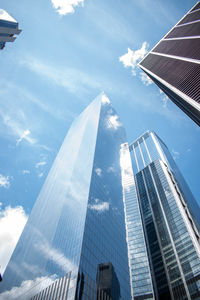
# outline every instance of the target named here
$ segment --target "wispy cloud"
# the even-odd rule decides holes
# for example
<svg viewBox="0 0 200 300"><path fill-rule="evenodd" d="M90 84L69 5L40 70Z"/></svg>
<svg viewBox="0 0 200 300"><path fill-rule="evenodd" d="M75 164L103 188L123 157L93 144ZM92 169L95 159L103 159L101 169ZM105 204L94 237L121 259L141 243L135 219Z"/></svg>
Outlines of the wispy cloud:
<svg viewBox="0 0 200 300"><path fill-rule="evenodd" d="M53 6L60 15L64 15L72 13L74 13L75 10L73 9L77 6L83 6L84 2L84 0L51 0Z"/></svg>
<svg viewBox="0 0 200 300"><path fill-rule="evenodd" d="M25 119L25 115L23 113L21 109L22 107L26 107L27 103L29 104L29 107L32 107L34 105L41 111L48 114L53 118L62 119L66 120L66 117L74 118L76 116L71 111L66 108L64 112L60 110L59 109L58 104L54 105L54 101L50 106L49 100L48 98L48 103L45 98L42 99L28 90L23 86L23 87L12 82L4 81L6 80L1 80L0 85L1 92L7 100L7 106L4 102L4 107L1 102L1 107L4 108L3 113L3 114L8 115L12 114L13 109L15 112L15 121L17 118L21 120ZM13 102L13 97L15 97L16 102ZM20 63L23 63L20 59L19 60Z"/></svg>
<svg viewBox="0 0 200 300"><path fill-rule="evenodd" d="M174 160L179 159L180 155L180 153L179 152L174 150L173 148L172 150L172 155L174 159Z"/></svg>
<svg viewBox="0 0 200 300"><path fill-rule="evenodd" d="M22 140L26 140L32 144L34 143L34 140L32 139L30 139L29 134L30 134L30 130L29 129L25 130L24 130L20 136L16 143L16 145L20 145L18 144L22 142Z"/></svg>
<svg viewBox="0 0 200 300"><path fill-rule="evenodd" d="M110 101L108 97L104 94L102 94L102 98L100 99L102 99L102 103L105 104L107 103L108 105L110 102Z"/></svg>
<svg viewBox="0 0 200 300"><path fill-rule="evenodd" d="M51 246L51 245L44 241L44 242L40 244L36 244L35 247L40 250L43 255L49 260L54 262L59 268L65 272L74 271L78 268L77 267L74 262L67 258L64 253L57 249Z"/></svg>
<svg viewBox="0 0 200 300"><path fill-rule="evenodd" d="M4 125L9 129L10 133L18 138L16 142L16 145L20 145L18 144L21 143L22 140L26 140L27 142L31 144L35 144L37 141L36 139L30 136L30 132L31 133L29 129L24 129L23 118L23 113L21 112L22 117L21 120L15 119L17 118L13 116L15 115L10 115L4 111L2 110L0 110L0 116L2 119ZM14 114L14 111L11 113Z"/></svg>
<svg viewBox="0 0 200 300"><path fill-rule="evenodd" d="M105 212L103 211L108 211L109 209L109 202L102 202L98 199L95 199L95 203L94 204L90 204L88 205L89 209L96 211L100 213Z"/></svg>
<svg viewBox="0 0 200 300"><path fill-rule="evenodd" d="M113 174L118 175L117 168L116 170L115 166L111 166L107 168L107 172L110 173L115 173Z"/></svg>
<svg viewBox="0 0 200 300"><path fill-rule="evenodd" d="M91 26L97 27L104 38L108 38L114 42L125 41L125 43L132 43L133 39L133 31L126 19L120 12L118 14L114 7L109 5L109 1L99 1L97 6L94 1L87 1L87 9L85 13L86 13L88 21L92 22ZM104 53L106 53L104 49L100 51L104 51ZM114 10L114 15L113 13Z"/></svg>
<svg viewBox="0 0 200 300"><path fill-rule="evenodd" d="M136 71L137 63L144 57L147 52L148 45L146 41L144 41L141 48L136 50L132 50L129 48L128 47L128 52L120 57L119 56L119 61L122 62L125 68L130 67L131 67L132 71L132 73L135 77L136 73Z"/></svg>
<svg viewBox="0 0 200 300"><path fill-rule="evenodd" d="M163 102L163 107L166 108L167 107L167 103L169 99L167 95L160 89L159 88L160 94L163 96L161 98Z"/></svg>
<svg viewBox="0 0 200 300"><path fill-rule="evenodd" d="M48 163L44 160L41 161L35 164L36 171L38 178L42 178L44 175L44 170L43 172L44 168L44 166Z"/></svg>
<svg viewBox="0 0 200 300"><path fill-rule="evenodd" d="M3 176L1 173L0 175L0 187L9 188L10 186L10 179L9 181L10 177L8 176Z"/></svg>
<svg viewBox="0 0 200 300"><path fill-rule="evenodd" d="M142 72L140 72L140 78L144 85L148 86L152 84L153 82L150 77L148 77L146 73Z"/></svg>
<svg viewBox="0 0 200 300"><path fill-rule="evenodd" d="M113 115L109 116L108 121L108 128L113 128L111 129L117 130L120 126L121 128L122 124L119 119L118 115L114 114L116 115Z"/></svg>
<svg viewBox="0 0 200 300"><path fill-rule="evenodd" d="M0 229L1 227L0 236L1 243L0 252L0 258L1 272L3 273L10 258L19 238L27 220L27 216L23 208L23 207L20 206L13 208L11 206L7 206L4 210L0 208Z"/></svg>
<svg viewBox="0 0 200 300"><path fill-rule="evenodd" d="M42 167L45 165L46 165L46 161L41 161L35 164L36 169L37 168Z"/></svg>
<svg viewBox="0 0 200 300"><path fill-rule="evenodd" d="M1 300L5 300L24 299L29 299L42 289L46 288L48 286L53 283L57 276L53 275L49 277L45 276L41 277L38 277L32 280L27 280L23 281L19 287L16 286L11 289L11 290L1 293L0 296Z"/></svg>
<svg viewBox="0 0 200 300"><path fill-rule="evenodd" d="M21 64L22 64L35 73L54 84L65 88L70 92L75 94L80 93L84 94L87 90L87 88L100 88L100 83L95 80L88 74L78 69L72 68L63 67L58 65L55 66L32 57L28 57L25 59L21 60Z"/></svg>
<svg viewBox="0 0 200 300"><path fill-rule="evenodd" d="M102 169L100 168L96 168L95 170L96 174L100 177L102 176Z"/></svg>
<svg viewBox="0 0 200 300"><path fill-rule="evenodd" d="M30 170L25 170L27 169L23 170L22 169L22 174L26 175L24 174L30 174Z"/></svg>

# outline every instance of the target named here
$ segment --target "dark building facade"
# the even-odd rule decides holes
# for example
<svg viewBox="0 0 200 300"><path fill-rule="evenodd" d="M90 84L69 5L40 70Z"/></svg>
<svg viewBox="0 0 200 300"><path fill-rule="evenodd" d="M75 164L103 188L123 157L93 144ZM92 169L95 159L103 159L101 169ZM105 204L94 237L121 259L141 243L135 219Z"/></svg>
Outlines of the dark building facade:
<svg viewBox="0 0 200 300"><path fill-rule="evenodd" d="M171 100L180 108L194 121L200 126L200 1L162 38L162 39L145 57L139 64L140 68L157 84L160 89L164 91Z"/></svg>
<svg viewBox="0 0 200 300"><path fill-rule="evenodd" d="M153 132L147 132L130 145L130 149L133 163L133 168L137 193L143 225L149 262L154 290L155 299L164 300L169 300L200 299L200 232L199 228L200 222L200 209L188 187L164 142ZM132 268L133 275L135 271L133 263Z"/></svg>
<svg viewBox="0 0 200 300"><path fill-rule="evenodd" d="M120 292L120 285L116 274L114 268L111 263L103 263L105 264L100 264L98 267L96 282L96 300L100 300L104 298L110 300L120 300L121 297Z"/></svg>
<svg viewBox="0 0 200 300"><path fill-rule="evenodd" d="M109 299L109 292L117 291L116 299L131 300L127 246L120 160L120 150L121 144L126 142L126 136L125 131L116 113L105 95L102 94L95 99L73 123L56 158L33 208L29 218L4 274L3 281L0 286L0 299L56 299L79 300L88 299L95 300L98 294L97 289L101 292L103 280L103 272L100 268L109 262L110 278L107 282L107 291L102 291L105 300Z"/></svg>

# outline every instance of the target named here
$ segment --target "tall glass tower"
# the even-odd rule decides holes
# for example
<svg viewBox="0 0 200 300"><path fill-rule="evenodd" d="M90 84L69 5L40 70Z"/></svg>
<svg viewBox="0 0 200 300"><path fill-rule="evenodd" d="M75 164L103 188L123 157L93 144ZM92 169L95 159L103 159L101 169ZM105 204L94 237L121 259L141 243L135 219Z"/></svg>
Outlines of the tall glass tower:
<svg viewBox="0 0 200 300"><path fill-rule="evenodd" d="M14 252L4 274L3 281L0 286L0 299L80 299L99 299L103 300L116 299L131 300L128 260L122 183L120 159L121 145L126 142L125 131L116 113L105 95L102 94L95 99L73 123L54 162L40 193Z"/></svg>
<svg viewBox="0 0 200 300"><path fill-rule="evenodd" d="M156 299L160 300L165 299L181 300L186 299L200 299L200 232L199 228L200 222L200 210L188 187L163 141L153 132L147 132L129 146L131 152L137 192L145 236L148 255ZM133 264L133 274L135 272Z"/></svg>
<svg viewBox="0 0 200 300"><path fill-rule="evenodd" d="M151 300L155 299L154 296L153 286L148 256L143 227L142 220L138 198L136 193L136 189L132 166L131 163L131 158L128 143L121 144L121 152L120 159L122 172L123 195L125 206L126 225L127 231L127 238L128 246L129 264L130 274L132 295L132 299L137 300Z"/></svg>

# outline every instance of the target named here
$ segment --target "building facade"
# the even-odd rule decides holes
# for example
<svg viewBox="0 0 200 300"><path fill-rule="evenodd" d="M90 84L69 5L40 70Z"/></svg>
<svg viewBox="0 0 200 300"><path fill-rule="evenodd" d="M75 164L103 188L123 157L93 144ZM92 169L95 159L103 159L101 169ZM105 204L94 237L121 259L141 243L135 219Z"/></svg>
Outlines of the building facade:
<svg viewBox="0 0 200 300"><path fill-rule="evenodd" d="M176 165L167 147L161 139L153 132L147 132L129 146L131 153L137 193L139 202L145 237L154 290L155 298L160 300L165 299L181 300L186 299L200 299L200 232L199 228L200 220L200 210L188 187ZM134 272L134 264L132 267Z"/></svg>
<svg viewBox="0 0 200 300"><path fill-rule="evenodd" d="M18 28L18 22L10 15L4 10L2 9L0 9L0 50L2 50L5 46L6 42L12 42L16 39L15 34L20 34L21 30L21 29Z"/></svg>
<svg viewBox="0 0 200 300"><path fill-rule="evenodd" d="M137 300L151 300L155 299L154 296L153 285L147 250L144 233L142 219L139 202L138 200L133 172L130 153L128 143L121 144L121 152L120 157L122 173L123 194L125 207L126 225L127 233L128 253L129 259L130 279L131 283L132 299Z"/></svg>
<svg viewBox="0 0 200 300"><path fill-rule="evenodd" d="M160 89L164 91L171 100L180 108L194 121L200 126L200 53L199 49L200 41L200 1L161 39L158 43L144 58L139 64L140 68L157 84Z"/></svg>
<svg viewBox="0 0 200 300"><path fill-rule="evenodd" d="M127 246L120 159L120 150L121 144L126 142L125 131L117 115L106 96L102 94L95 99L73 123L56 158L33 208L30 216L4 274L3 282L0 286L0 299L80 299L96 299L107 300L115 291L116 299L131 300ZM103 279L103 274L107 277L108 281ZM109 270L105 271L106 266Z"/></svg>

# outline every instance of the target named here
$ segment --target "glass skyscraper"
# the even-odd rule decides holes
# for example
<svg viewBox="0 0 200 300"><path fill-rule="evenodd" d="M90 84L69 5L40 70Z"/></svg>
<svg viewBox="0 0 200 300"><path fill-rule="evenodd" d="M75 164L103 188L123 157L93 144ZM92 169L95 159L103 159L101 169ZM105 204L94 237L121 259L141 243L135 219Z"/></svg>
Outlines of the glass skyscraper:
<svg viewBox="0 0 200 300"><path fill-rule="evenodd" d="M95 99L73 123L56 158L44 184L21 236L4 274L3 281L0 286L0 299L80 299L99 299L104 300L115 299L131 300L131 295L126 236L125 217L124 210L120 155L121 145L126 143L125 131L115 111L105 95L103 93Z"/></svg>
<svg viewBox="0 0 200 300"><path fill-rule="evenodd" d="M7 41L8 42L12 42L16 39L15 34L19 34L21 31L22 30L18 28L18 22L10 15L4 10L2 9L0 9L0 50L4 48Z"/></svg>
<svg viewBox="0 0 200 300"><path fill-rule="evenodd" d="M137 300L142 300L146 299L150 300L154 299L153 285L151 275L146 245L143 228L142 220L138 198L136 193L136 189L132 166L131 163L131 158L128 143L121 144L121 162L122 172L123 194L125 206L125 210L127 233L128 251L129 261L130 275L132 295L132 299Z"/></svg>
<svg viewBox="0 0 200 300"><path fill-rule="evenodd" d="M167 147L161 139L153 132L147 132L129 146L131 153L137 193L144 231L149 262L154 290L155 298L160 300L165 299L181 300L186 299L200 299L200 232L199 228L200 222L200 210L188 187L176 165ZM134 263L131 265L133 275L136 270Z"/></svg>
<svg viewBox="0 0 200 300"><path fill-rule="evenodd" d="M200 31L200 2L198 2L155 46L145 57L139 64L142 70L166 93L168 97L192 119L200 126L200 53L199 49L200 41L199 43Z"/></svg>

